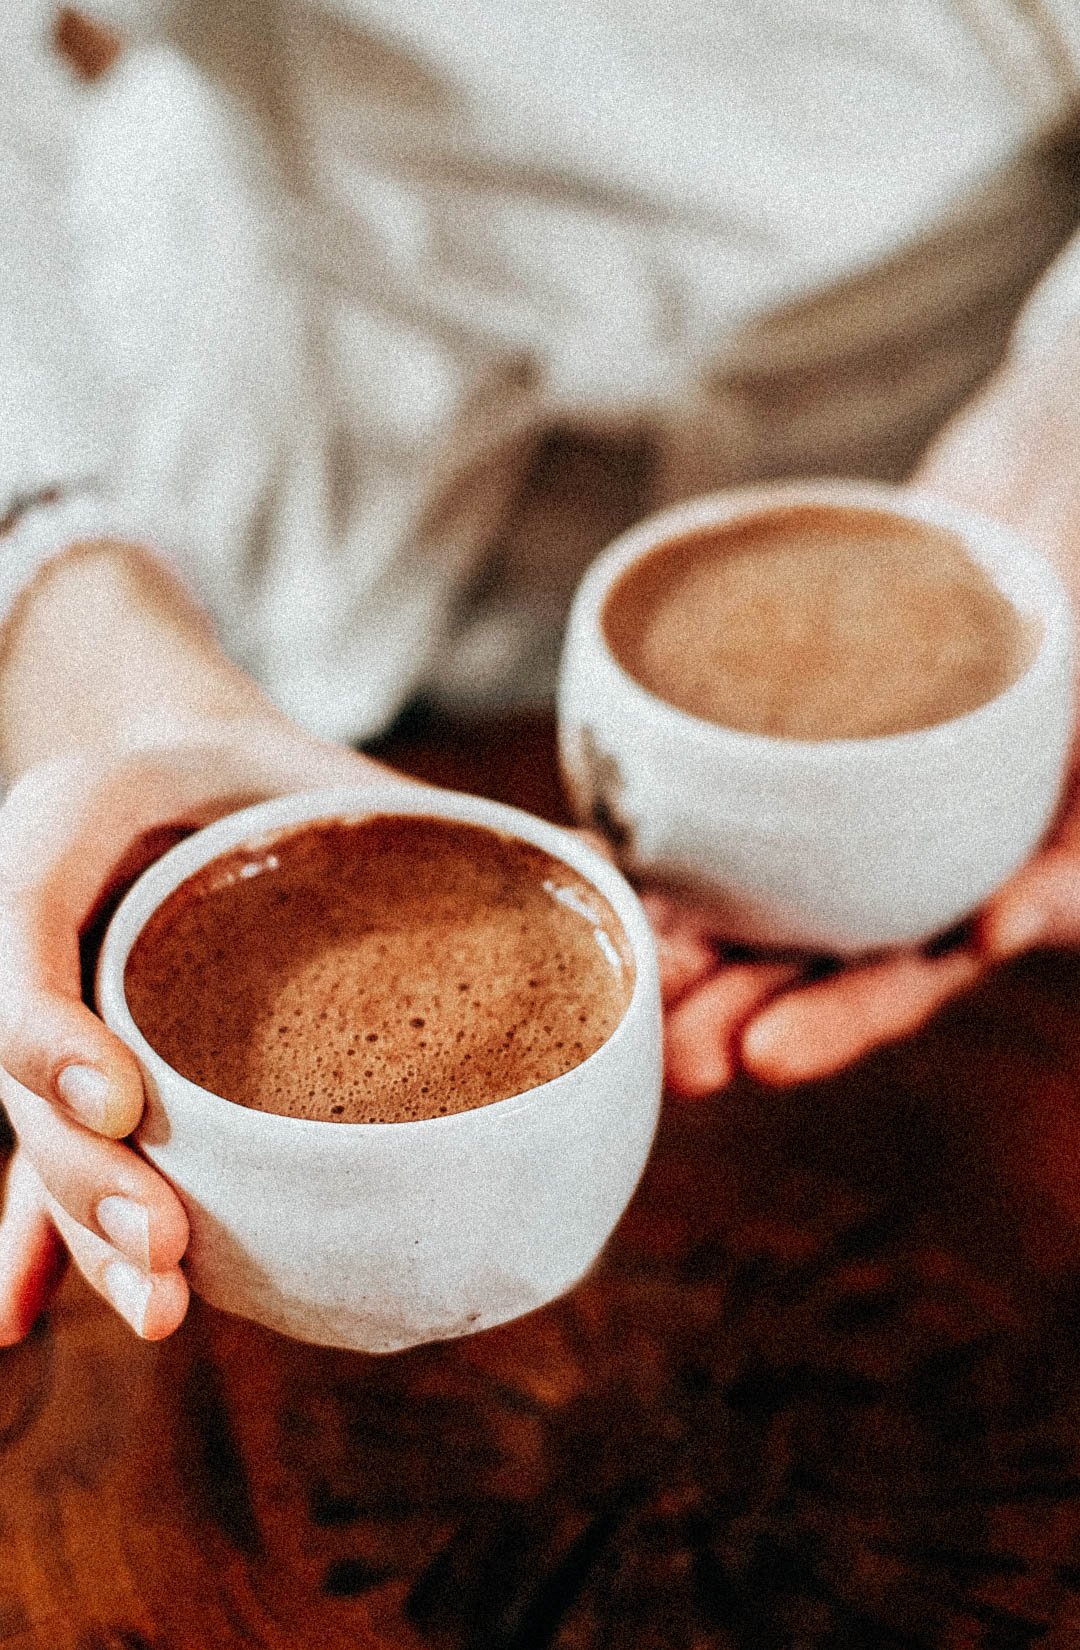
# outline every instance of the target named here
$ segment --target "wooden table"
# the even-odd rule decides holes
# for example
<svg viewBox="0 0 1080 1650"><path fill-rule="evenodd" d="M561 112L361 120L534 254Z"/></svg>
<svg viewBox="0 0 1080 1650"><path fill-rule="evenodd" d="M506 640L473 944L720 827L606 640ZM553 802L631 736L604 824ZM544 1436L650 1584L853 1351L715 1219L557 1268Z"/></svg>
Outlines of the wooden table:
<svg viewBox="0 0 1080 1650"><path fill-rule="evenodd" d="M1080 1209L1080 961L1044 956L1008 969L918 1037L833 1082L778 1096L744 1084L704 1105L669 1104L645 1183L599 1269L570 1299L501 1331L380 1360L304 1347L194 1304L183 1330L161 1346L141 1345L74 1279L29 1342L0 1356L0 1646L69 1650L240 1650L246 1646L494 1650L922 1650L1076 1649L1080 1642L1080 1403L1070 1198ZM458 739L423 726L398 738L392 754L415 771L558 813L548 725L534 721Z"/></svg>

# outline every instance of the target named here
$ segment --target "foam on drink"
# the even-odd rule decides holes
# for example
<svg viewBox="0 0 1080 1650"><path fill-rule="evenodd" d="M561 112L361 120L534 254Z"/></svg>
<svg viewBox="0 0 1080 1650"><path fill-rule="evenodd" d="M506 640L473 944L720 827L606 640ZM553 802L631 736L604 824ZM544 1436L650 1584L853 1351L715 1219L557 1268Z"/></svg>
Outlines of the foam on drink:
<svg viewBox="0 0 1080 1650"><path fill-rule="evenodd" d="M217 859L179 887L150 918L129 955L124 984L132 1015L152 1047L183 1076L238 1104L298 1117L340 1122L401 1122L462 1111L524 1092L580 1064L611 1035L628 1007L634 971L626 938L611 907L590 884L558 859L528 844L491 830L437 818L378 815L358 822L318 822Z"/></svg>

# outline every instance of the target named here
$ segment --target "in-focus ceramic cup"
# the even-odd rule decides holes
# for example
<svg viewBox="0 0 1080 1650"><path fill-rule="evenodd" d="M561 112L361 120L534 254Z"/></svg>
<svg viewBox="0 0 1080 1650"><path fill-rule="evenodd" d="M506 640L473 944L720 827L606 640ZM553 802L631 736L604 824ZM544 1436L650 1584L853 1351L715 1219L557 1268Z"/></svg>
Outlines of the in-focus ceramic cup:
<svg viewBox="0 0 1080 1650"><path fill-rule="evenodd" d="M192 1227L185 1268L192 1288L214 1305L307 1341L379 1353L480 1330L523 1315L565 1293L592 1266L635 1190L653 1138L661 1091L661 1028L655 951L647 921L631 889L608 862L576 837L514 808L391 779L370 785L281 798L233 814L186 839L143 874L121 903L108 929L98 966L97 998L105 1022L135 1050L143 1069L148 1103L135 1142L180 1193ZM572 867L605 897L623 926L634 961L635 980L628 1008L612 1036L578 1068L518 1096L453 1115L400 1123L356 1124L304 1120L243 1108L179 1076L149 1045L130 1016L124 994L125 962L138 933L164 898L207 862L241 844L256 846L304 822L324 818L360 819L377 813L437 816L489 828L533 844Z"/></svg>
<svg viewBox="0 0 1080 1650"><path fill-rule="evenodd" d="M577 592L568 626L559 687L559 761L576 816L610 832L627 873L682 889L710 907L720 936L760 945L850 954L929 939L964 918L1026 860L1044 833L1058 803L1072 727L1072 639L1068 599L1054 571L1028 544L1004 526L916 492L867 483L824 481L751 488L699 498L652 517L619 537L591 566ZM954 532L1021 616L1034 639L1030 662L1001 694L966 714L914 732L872 738L806 741L738 732L684 712L646 690L619 665L605 639L601 617L609 591L628 565L665 543L709 527L796 504L880 510Z"/></svg>

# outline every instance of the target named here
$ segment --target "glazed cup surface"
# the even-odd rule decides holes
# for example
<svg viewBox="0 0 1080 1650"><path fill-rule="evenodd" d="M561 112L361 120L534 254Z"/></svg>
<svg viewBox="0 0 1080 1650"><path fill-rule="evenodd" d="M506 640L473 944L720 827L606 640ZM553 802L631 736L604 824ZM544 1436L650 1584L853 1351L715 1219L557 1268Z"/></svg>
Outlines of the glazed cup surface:
<svg viewBox="0 0 1080 1650"><path fill-rule="evenodd" d="M736 490L695 499L646 520L619 537L592 565L577 591L568 626L559 684L559 748L564 781L577 817L612 834L628 875L681 889L709 908L718 936L757 945L851 954L928 940L969 915L1027 859L1047 829L1059 800L1073 728L1073 648L1068 598L1049 564L1010 529L925 494L862 482L806 482ZM619 664L607 643L602 622L605 600L625 569L661 546L691 533L795 505L888 511L904 520L954 532L1037 638L1031 659L1003 692L961 716L916 731L880 737L812 741L748 734L688 714L646 690Z"/></svg>
<svg viewBox="0 0 1080 1650"><path fill-rule="evenodd" d="M135 1143L176 1188L190 1217L191 1236L185 1267L192 1288L215 1306L308 1341L380 1353L495 1326L549 1302L571 1288L594 1263L636 1188L655 1132L661 1085L660 1007L655 952L647 921L632 891L611 864L575 836L518 810L477 798L389 779L373 784L281 798L232 814L186 840L151 867L128 892L109 926L98 965L97 1000L105 1022L133 1048L142 1066L148 1104ZM175 888L218 855L319 819L363 819L377 814L437 817L489 828L539 847L573 868L605 897L623 927L636 973L628 1007L611 1037L579 1067L520 1095L453 1115L400 1123L354 1124L298 1119L239 1106L181 1077L148 1044L128 1011L123 972L131 946L150 916Z"/></svg>

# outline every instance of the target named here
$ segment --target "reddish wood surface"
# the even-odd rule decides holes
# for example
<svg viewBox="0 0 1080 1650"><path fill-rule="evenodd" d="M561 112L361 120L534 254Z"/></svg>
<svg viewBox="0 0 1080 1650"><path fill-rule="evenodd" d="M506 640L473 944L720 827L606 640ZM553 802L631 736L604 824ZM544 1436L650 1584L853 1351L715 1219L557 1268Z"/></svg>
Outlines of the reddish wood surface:
<svg viewBox="0 0 1080 1650"><path fill-rule="evenodd" d="M247 1647L398 1647L402 1650L727 1650L1002 1650L1080 1645L1080 1401L1070 1205L1080 1211L1080 962L1044 956L1006 970L920 1035L833 1082L778 1096L744 1084L703 1106L667 1105L657 1150L638 1196L599 1269L571 1298L504 1330L379 1361L300 1346L197 1305L171 1342L142 1346L77 1281L69 1280L49 1318L23 1347L0 1354L0 1646L69 1650L237 1650ZM483 730L418 729L388 752L416 772L557 812L549 725L539 719Z"/></svg>

